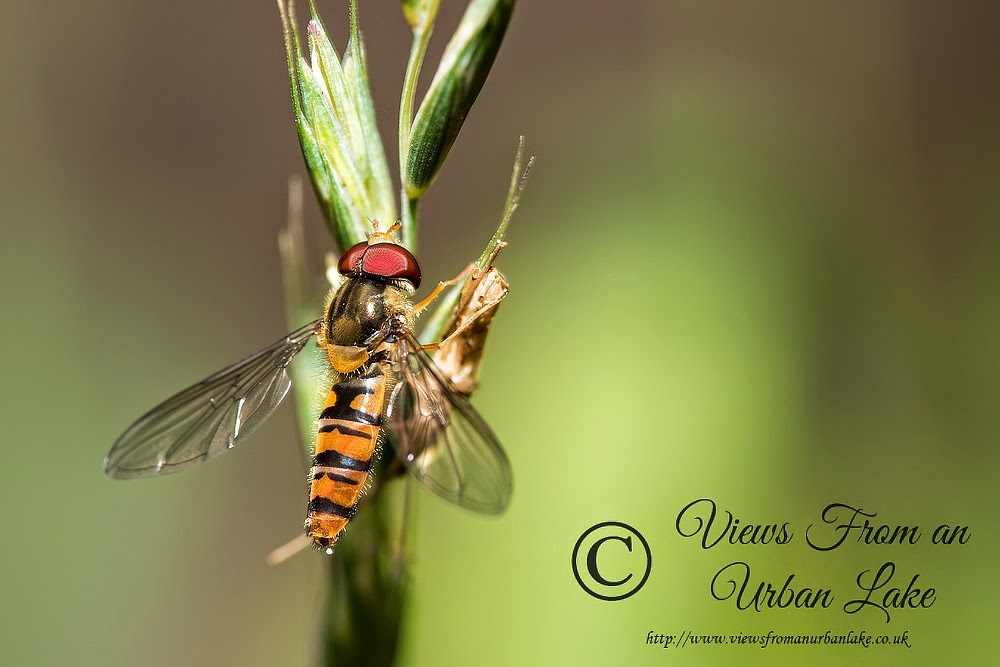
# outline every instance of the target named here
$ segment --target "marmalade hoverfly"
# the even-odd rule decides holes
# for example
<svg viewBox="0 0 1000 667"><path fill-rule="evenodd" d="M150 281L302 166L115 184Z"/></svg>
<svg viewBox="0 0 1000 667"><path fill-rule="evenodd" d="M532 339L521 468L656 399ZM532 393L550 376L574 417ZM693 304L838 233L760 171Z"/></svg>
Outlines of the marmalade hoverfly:
<svg viewBox="0 0 1000 667"><path fill-rule="evenodd" d="M439 349L476 320L477 315L468 318L442 342L421 346L413 332L414 318L448 285L456 281L442 282L425 300L413 305L409 299L420 283L420 269L413 255L389 236L399 223L380 233L377 219L369 239L346 250L337 265L343 279L329 297L324 317L165 400L131 425L115 443L104 462L105 473L114 478L151 477L191 467L232 448L271 415L292 386L287 366L314 334L335 379L317 423L317 437L312 461L306 533L316 546L329 552L357 510L385 429L389 430L403 466L419 481L446 500L481 513L503 513L509 502L513 482L509 462L491 429L426 352Z"/></svg>

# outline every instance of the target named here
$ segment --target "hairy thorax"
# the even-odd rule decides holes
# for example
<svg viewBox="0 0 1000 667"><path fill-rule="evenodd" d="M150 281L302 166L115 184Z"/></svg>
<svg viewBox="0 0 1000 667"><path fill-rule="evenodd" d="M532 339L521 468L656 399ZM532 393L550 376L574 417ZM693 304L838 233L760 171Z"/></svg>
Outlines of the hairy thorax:
<svg viewBox="0 0 1000 667"><path fill-rule="evenodd" d="M413 327L413 308L409 300L412 289L403 281L387 281L354 275L346 276L340 287L332 294L318 341L319 347L326 348L331 365L337 373L350 373L363 366L384 342L380 337L387 322L394 316L401 316L408 327Z"/></svg>

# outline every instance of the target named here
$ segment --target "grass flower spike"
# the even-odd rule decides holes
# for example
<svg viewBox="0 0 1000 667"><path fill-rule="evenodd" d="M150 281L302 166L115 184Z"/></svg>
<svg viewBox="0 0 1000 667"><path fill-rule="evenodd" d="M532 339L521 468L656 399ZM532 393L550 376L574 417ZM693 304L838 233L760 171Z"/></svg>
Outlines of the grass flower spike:
<svg viewBox="0 0 1000 667"><path fill-rule="evenodd" d="M313 185L330 228L339 247L346 248L366 238L370 218L394 220L396 215L392 185L375 119L374 108L368 84L365 56L354 1L350 6L350 37L342 61L338 56L313 5L307 28L308 61L302 53L293 5L278 0L283 24L295 120L303 153Z"/></svg>

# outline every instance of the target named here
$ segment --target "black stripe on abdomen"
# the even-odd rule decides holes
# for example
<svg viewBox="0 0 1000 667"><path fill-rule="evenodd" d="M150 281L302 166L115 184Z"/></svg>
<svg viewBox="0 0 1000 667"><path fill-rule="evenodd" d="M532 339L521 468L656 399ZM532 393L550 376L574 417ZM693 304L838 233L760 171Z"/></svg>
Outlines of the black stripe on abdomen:
<svg viewBox="0 0 1000 667"><path fill-rule="evenodd" d="M335 396L334 404L325 408L320 415L320 419L335 419L377 426L381 426L381 414L370 414L351 407L351 405L358 396L375 393L371 384L377 382L385 382L380 374L371 377L365 377L348 379L338 382L331 387L331 391ZM378 371L377 367L373 367L373 371Z"/></svg>
<svg viewBox="0 0 1000 667"><path fill-rule="evenodd" d="M357 504L346 507L323 497L315 497L309 500L308 511L312 513L334 515L349 519L353 518L357 510Z"/></svg>
<svg viewBox="0 0 1000 667"><path fill-rule="evenodd" d="M349 407L349 403L343 405L339 403L340 398L338 395L338 403L323 410L319 419L336 419L366 424L376 426L381 426L381 416L373 416L361 411Z"/></svg>
<svg viewBox="0 0 1000 667"><path fill-rule="evenodd" d="M342 434L371 440L371 435L366 432L350 428L341 423L335 423L322 426L318 429L318 433L340 432ZM321 416L320 419L323 419L327 417ZM327 414L325 410L323 414Z"/></svg>
<svg viewBox="0 0 1000 667"><path fill-rule="evenodd" d="M336 451L331 449L319 453L313 457L312 466L332 467L341 468L362 472L369 472L371 464L371 459L364 461L343 455Z"/></svg>
<svg viewBox="0 0 1000 667"><path fill-rule="evenodd" d="M356 480L346 476L334 473L324 472L316 472L313 476L314 481L315 480L321 479L324 475L332 481L339 482L354 486L356 486L360 483Z"/></svg>

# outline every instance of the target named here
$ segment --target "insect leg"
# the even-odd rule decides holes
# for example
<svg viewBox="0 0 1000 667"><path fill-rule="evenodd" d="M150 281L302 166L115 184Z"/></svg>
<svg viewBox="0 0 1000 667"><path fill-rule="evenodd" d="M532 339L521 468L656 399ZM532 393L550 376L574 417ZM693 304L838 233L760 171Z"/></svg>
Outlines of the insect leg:
<svg viewBox="0 0 1000 667"><path fill-rule="evenodd" d="M431 293L419 303L415 304L413 309L415 314L420 312L425 308L439 296L440 292L446 287L455 285L476 269L476 262L471 262L463 271L452 279L447 281L440 281Z"/></svg>
<svg viewBox="0 0 1000 667"><path fill-rule="evenodd" d="M425 344L421 344L420 347L423 351L435 351L440 349L450 340L473 324L478 318L492 309L495 304L491 303L484 306L477 311L450 334L442 340L435 343Z"/></svg>

